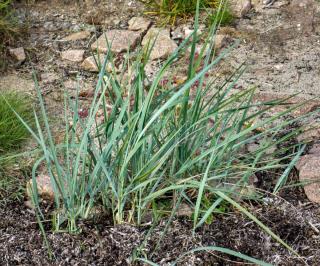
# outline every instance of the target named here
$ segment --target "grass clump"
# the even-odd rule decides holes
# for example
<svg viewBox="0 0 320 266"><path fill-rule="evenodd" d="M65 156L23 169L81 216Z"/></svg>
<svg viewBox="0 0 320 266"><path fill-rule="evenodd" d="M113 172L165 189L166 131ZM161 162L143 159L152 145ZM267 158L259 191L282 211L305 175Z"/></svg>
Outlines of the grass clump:
<svg viewBox="0 0 320 266"><path fill-rule="evenodd" d="M34 123L34 118L32 108L32 102L30 98L22 93L14 92L5 92L0 94L0 207L5 206L11 202L16 201L20 201L23 199L25 190L23 181L24 179L21 175L22 170L17 170L16 157L19 157L18 153L25 141L31 136L28 130L18 118L15 113L16 112L33 127Z"/></svg>
<svg viewBox="0 0 320 266"><path fill-rule="evenodd" d="M11 0L0 0L0 38L1 36L3 41L5 38L17 33L18 31L17 22L14 16Z"/></svg>
<svg viewBox="0 0 320 266"><path fill-rule="evenodd" d="M292 121L287 121L274 125L275 121L291 110L289 110L259 122L253 123L259 116L272 108L277 103L273 102L256 105L251 102L254 93L254 89L231 93L233 86L241 75L242 67L224 84L218 87L212 79L208 79L206 73L218 64L226 54L213 58L210 50L200 70L194 52L191 54L188 79L182 84L176 86L173 81L168 81L166 90L161 89L161 82L165 73L172 72L174 67L173 62L190 46L190 40L186 40L182 45L164 64L149 87L144 86L147 80L144 69L148 61L148 54L142 52L131 65L126 61L127 68L123 73L132 73L131 77L124 83L120 75L111 74L104 71L106 63L112 62L112 54L107 55L102 66L92 105L86 110L81 109L78 100L74 102L65 96L65 142L59 145L54 142L42 98L38 89L42 113L45 126L44 132L38 124L38 132L31 131L43 151L43 155L35 165L33 171L34 187L34 203L38 202L35 176L38 166L45 162L56 194L57 221L55 225L59 227L67 220L70 231L76 230L77 219L88 217L95 206L101 204L112 216L115 224L128 223L142 224L145 217L149 215L151 210L156 212L160 202L170 199L170 209L176 209L181 201L189 203L194 210L194 224L196 228L204 223L222 202L222 194L232 198L238 194L238 188L247 186L249 177L256 172L284 168L283 159L261 160L267 150L291 136L287 135L278 140L274 137ZM245 145L258 139L262 142L260 148L249 154L242 152ZM97 112L103 113L103 120L98 123ZM286 157L292 158L298 150L294 149ZM213 47L214 37L206 45ZM257 111L257 105L263 109ZM274 153L283 152L278 149ZM262 126L266 129L259 131ZM48 136L48 141L43 136ZM194 40L192 46L196 44Z"/></svg>
<svg viewBox="0 0 320 266"><path fill-rule="evenodd" d="M228 53L228 49L215 56L213 50L215 41L216 23L211 27L209 36L202 49L206 54L204 60L196 54L199 11L196 15L195 30L163 64L152 80L148 80L145 69L149 61L150 49L142 50L132 60L127 57L122 65L122 72L105 72L106 65L113 62L113 56L110 52L106 56L102 65L91 105L87 108L82 107L77 97L73 101L66 93L64 98L65 114L65 134L63 143L55 143L51 130L40 88L36 85L40 103L41 118L36 115L36 130L34 130L17 114L20 119L32 134L42 150L42 154L33 166L31 191L33 203L37 209L38 221L45 219L41 211L36 179L39 166L45 165L54 191L55 211L52 218L54 230L66 229L70 232L78 232L78 220L89 218L94 209L101 207L111 216L114 224L131 223L141 226L151 214L156 221L159 212L170 214L169 221L176 213L181 203L188 204L193 211L194 230L209 221L217 210L226 203L244 213L275 239L292 251L287 245L237 202L247 196L241 193L241 188L247 188L250 179L255 173L282 170L292 167L286 163L302 151L298 145L274 149L272 155L264 156L273 147L295 136L299 131L293 131L278 138L279 132L299 119L277 122L297 106L271 116L263 116L273 107L286 101L272 101L260 104L253 103L254 88L239 91L233 89L244 70L243 65L225 81L219 84L207 73L219 64ZM174 73L175 63L191 47L187 80L176 85L173 78L167 77L166 73ZM245 146L256 141L260 143L258 148L250 153L245 152ZM43 119L43 128L38 122ZM284 181L286 176L280 176Z"/></svg>
<svg viewBox="0 0 320 266"><path fill-rule="evenodd" d="M212 13L209 13L208 18L209 18L208 21L209 24L213 24L217 19L219 21L221 26L223 26L230 25L234 20L234 15L233 15L231 10L228 6L227 3L224 8L223 12L219 12L218 8L217 10L216 8Z"/></svg>
<svg viewBox="0 0 320 266"><path fill-rule="evenodd" d="M17 117L11 108L12 108L26 121L31 125L33 124L33 118L32 103L29 97L26 97L26 95L16 92L7 92L0 94L0 156L13 151L20 148L23 142L30 137L30 133L23 124Z"/></svg>
<svg viewBox="0 0 320 266"><path fill-rule="evenodd" d="M194 14L197 6L197 0L148 0L144 1L150 10L151 11L145 12L148 14L161 16L160 17L164 25L169 23L174 24L179 17L185 19ZM233 16L225 0L199 0L199 7L201 11L206 11L208 19L209 23L213 23L216 17L219 16L219 20L221 20L221 25L225 25L231 23L233 20ZM225 12L218 12L219 6L221 5L225 5Z"/></svg>
<svg viewBox="0 0 320 266"><path fill-rule="evenodd" d="M4 207L10 203L13 202L20 202L23 200L25 193L24 182L20 179L15 176L7 175L9 174L5 172L0 169L0 207Z"/></svg>
<svg viewBox="0 0 320 266"><path fill-rule="evenodd" d="M12 6L12 0L0 0L0 70L4 69L6 65L5 58L6 58L5 51L5 47L13 41L19 32L20 28L16 17Z"/></svg>

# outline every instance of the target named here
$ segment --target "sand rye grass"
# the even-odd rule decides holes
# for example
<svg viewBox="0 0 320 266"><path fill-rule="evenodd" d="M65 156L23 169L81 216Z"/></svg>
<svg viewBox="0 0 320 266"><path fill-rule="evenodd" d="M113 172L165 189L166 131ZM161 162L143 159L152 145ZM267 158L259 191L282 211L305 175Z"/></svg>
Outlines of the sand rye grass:
<svg viewBox="0 0 320 266"><path fill-rule="evenodd" d="M102 204L105 211L111 215L114 224L129 223L141 225L152 210L157 211L157 203L170 198L171 217L173 217L181 202L188 202L193 210L194 229L204 224L219 206L225 202L244 213L280 243L294 253L292 249L237 202L240 197L238 187L246 187L250 176L257 172L282 169L285 173L278 182L276 190L280 188L288 173L285 169L293 166L285 162L300 155L303 146L297 145L286 147L286 156L276 157L284 151L276 149L272 158L264 156L270 147L275 146L300 133L299 128L279 138L275 136L285 128L304 117L283 121L279 119L300 106L291 106L287 110L261 120L262 115L277 105L285 103L286 99L256 104L252 102L254 88L238 91L233 91L234 86L245 69L242 65L226 82L219 84L212 78L206 74L224 58L233 47L228 48L216 56L213 50L218 20L212 26L202 51L207 51L199 71L200 58L195 56L195 48L198 40L199 2L198 3L194 31L164 63L149 85L145 86L147 78L144 70L149 60L150 49L140 51L133 61L126 61L121 75L116 75L116 71L109 73L105 71L105 65L114 61L111 52L104 58L91 106L84 114L80 109L78 97L74 100L65 93L64 105L65 111L65 135L63 144L56 144L52 135L40 87L36 84L44 127L40 126L38 114L34 111L37 130L35 131L17 114L38 143L42 151L42 156L35 164L32 171L33 185L33 202L37 209L37 217L40 224L43 217L39 204L40 200L37 194L36 176L38 167L45 162L55 193L55 211L53 217L54 231L67 230L74 233L79 231L77 224L79 220L88 218L94 208ZM191 50L188 77L183 84L176 85L170 80L165 90L161 89L161 82L167 72L173 71L174 62L191 46ZM261 144L258 150L249 153L243 153L244 146L258 139ZM104 116L102 123L97 122L97 113L102 110ZM127 73L131 73L125 84L122 78ZM210 198L210 204L204 204L204 200ZM219 251L231 252L222 248Z"/></svg>

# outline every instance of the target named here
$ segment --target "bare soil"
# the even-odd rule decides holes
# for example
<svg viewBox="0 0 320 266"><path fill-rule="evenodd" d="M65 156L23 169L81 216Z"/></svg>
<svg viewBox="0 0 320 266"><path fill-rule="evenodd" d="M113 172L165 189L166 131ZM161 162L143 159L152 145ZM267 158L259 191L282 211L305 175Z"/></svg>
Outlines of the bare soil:
<svg viewBox="0 0 320 266"><path fill-rule="evenodd" d="M320 38L319 34L320 32L320 2L312 0L277 0L274 5L269 8L262 9L259 7L252 9L246 18L239 20L236 26L236 34L242 36L242 41L238 48L233 51L233 55L227 58L226 66L238 66L240 62L246 61L248 66L247 70L241 78L238 84L245 87L250 86L258 86L258 91L270 94L293 94L298 93L305 98L311 98L320 94L319 86L320 70L319 66Z"/></svg>
<svg viewBox="0 0 320 266"><path fill-rule="evenodd" d="M320 236L317 227L320 222L320 208L307 200L301 188L282 191L279 198L267 194L262 202L246 202L242 204L295 250L302 257L297 257L271 238L268 234L264 232L252 221L239 212L231 209L224 214L215 216L213 222L198 229L192 236L192 221L186 217L178 217L174 219L162 238L167 221L162 219L153 229L149 226L137 227L130 225L111 226L108 217L101 216L94 221L81 221L81 233L73 235L66 233L52 233L49 220L45 227L53 258L49 260L48 253L34 215L20 202L12 202L0 210L1 219L0 224L0 265L141 265L138 261L133 260L133 254L142 257L145 253L153 262L163 265L170 265L182 254L198 247L213 246L225 247L276 265L318 265L320 261ZM178 265L242 265L246 264L237 258L217 252L196 252L180 258Z"/></svg>

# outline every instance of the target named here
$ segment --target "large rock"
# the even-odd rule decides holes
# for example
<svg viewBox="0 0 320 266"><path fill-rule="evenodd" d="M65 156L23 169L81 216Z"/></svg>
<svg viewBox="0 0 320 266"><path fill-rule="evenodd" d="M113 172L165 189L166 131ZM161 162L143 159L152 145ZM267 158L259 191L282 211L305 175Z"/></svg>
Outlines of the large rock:
<svg viewBox="0 0 320 266"><path fill-rule="evenodd" d="M299 171L299 178L300 182L305 183L304 189L307 196L309 200L316 203L320 203L320 145L314 145L307 155L302 156L296 166Z"/></svg>
<svg viewBox="0 0 320 266"><path fill-rule="evenodd" d="M26 59L26 57L25 52L23 47L18 47L20 48L10 48L9 51L10 55L17 61L20 63L24 62Z"/></svg>
<svg viewBox="0 0 320 266"><path fill-rule="evenodd" d="M150 45L150 49L153 46L150 56L150 59L153 60L159 59L163 59L167 57L173 53L177 47L177 45L170 37L170 33L168 29L151 28L147 33L143 39L142 44L144 46Z"/></svg>
<svg viewBox="0 0 320 266"><path fill-rule="evenodd" d="M79 31L81 32L74 33L70 35L67 36L60 41L74 41L86 39L89 37L90 37L91 33L88 31Z"/></svg>
<svg viewBox="0 0 320 266"><path fill-rule="evenodd" d="M128 29L134 31L145 31L150 27L151 23L151 21L143 17L132 17L128 22Z"/></svg>
<svg viewBox="0 0 320 266"><path fill-rule="evenodd" d="M193 213L193 211L191 207L187 204L185 203L181 203L183 204L180 204L178 209L176 213L176 216L179 217L191 217Z"/></svg>
<svg viewBox="0 0 320 266"><path fill-rule="evenodd" d="M2 75L0 79L0 94L4 91L15 91L31 93L31 94L35 92L35 84L30 73L26 74L19 73L19 75L15 73L14 74Z"/></svg>
<svg viewBox="0 0 320 266"><path fill-rule="evenodd" d="M247 15L249 11L250 11L252 7L252 3L251 0L230 0L230 6L233 14L237 17L241 18Z"/></svg>
<svg viewBox="0 0 320 266"><path fill-rule="evenodd" d="M63 51L61 54L61 58L65 60L67 60L73 62L81 62L83 59L83 55L84 57L85 50L80 50L74 49L76 50L71 50Z"/></svg>
<svg viewBox="0 0 320 266"><path fill-rule="evenodd" d="M186 38L191 34L193 34L194 30L190 25L186 25L182 27L182 30L185 38ZM205 31L206 27L204 24L199 24L198 30L197 31L197 35L200 35ZM174 33L173 31L173 36L176 35L175 31Z"/></svg>
<svg viewBox="0 0 320 266"><path fill-rule="evenodd" d="M262 11L265 6L266 5L264 5L262 0L253 0L251 1L253 8L256 10L254 11L260 12Z"/></svg>
<svg viewBox="0 0 320 266"><path fill-rule="evenodd" d="M297 138L298 141L301 142L308 142L318 140L320 139L320 126L319 122L317 123L313 122L305 128L304 132L301 133Z"/></svg>
<svg viewBox="0 0 320 266"><path fill-rule="evenodd" d="M56 73L52 72L48 72L46 73L42 73L40 76L42 84L48 84L53 83L60 79L59 75Z"/></svg>
<svg viewBox="0 0 320 266"><path fill-rule="evenodd" d="M99 72L99 68L98 65L102 65L104 61L105 55L103 54L93 56L91 56L87 58L82 62L81 66L84 70L92 72ZM112 71L112 67L111 63L107 63L106 67L106 71L110 72Z"/></svg>
<svg viewBox="0 0 320 266"><path fill-rule="evenodd" d="M107 53L109 49L109 45L111 47L111 51L115 53L118 53L126 51L129 49L133 49L138 43L140 39L141 35L141 33L140 32L125 30L110 30L100 36L97 41L92 44L90 48L94 51L97 51L101 53Z"/></svg>
<svg viewBox="0 0 320 266"><path fill-rule="evenodd" d="M38 175L36 178L36 182L37 186L38 194L42 199L46 199L52 201L54 200L54 192L53 187L51 183L50 177L47 175L41 174L43 175ZM33 186L32 183L32 179L28 181L27 186L27 193L29 198L32 198L32 190Z"/></svg>
<svg viewBox="0 0 320 266"><path fill-rule="evenodd" d="M215 49L218 50L219 50L227 46L228 42L228 36L224 34L216 34L215 37Z"/></svg>

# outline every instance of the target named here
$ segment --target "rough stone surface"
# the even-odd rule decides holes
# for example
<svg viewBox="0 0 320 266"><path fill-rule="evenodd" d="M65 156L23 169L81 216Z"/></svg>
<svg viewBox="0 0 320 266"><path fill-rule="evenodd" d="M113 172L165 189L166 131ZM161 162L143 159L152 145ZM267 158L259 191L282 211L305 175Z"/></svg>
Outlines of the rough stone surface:
<svg viewBox="0 0 320 266"><path fill-rule="evenodd" d="M45 84L49 84L54 82L58 80L59 78L58 74L57 74L53 72L49 72L47 73L43 73L40 75L42 83Z"/></svg>
<svg viewBox="0 0 320 266"><path fill-rule="evenodd" d="M320 203L320 142L312 146L306 155L302 156L296 165L299 172L299 180L303 183L308 183L304 187L305 192L309 200L316 203Z"/></svg>
<svg viewBox="0 0 320 266"><path fill-rule="evenodd" d="M64 51L61 53L61 57L62 59L74 62L81 62L83 59L83 55L84 57L85 50L66 50L68 51Z"/></svg>
<svg viewBox="0 0 320 266"><path fill-rule="evenodd" d="M247 15L250 10L251 10L252 6L251 0L247 0L243 1L240 13L240 16L243 17Z"/></svg>
<svg viewBox="0 0 320 266"><path fill-rule="evenodd" d="M303 155L302 160L304 159L305 160L304 164L300 167L299 176L299 181L309 183L303 187L307 196L309 200L316 203L320 203L320 154L316 154L318 155L308 155L305 159Z"/></svg>
<svg viewBox="0 0 320 266"><path fill-rule="evenodd" d="M80 97L78 98L84 99L90 97L88 96L93 96L94 90L94 89L91 84L84 79L75 80L71 79L64 81L63 83L63 87L68 90L69 96L71 96L73 98ZM77 89L80 89L79 93L78 95ZM88 93L83 93L86 92Z"/></svg>
<svg viewBox="0 0 320 266"><path fill-rule="evenodd" d="M172 35L172 39L175 40L182 40L184 37L184 30L182 25L178 26L174 29L173 29L171 33Z"/></svg>
<svg viewBox="0 0 320 266"><path fill-rule="evenodd" d="M98 69L97 63L102 64L103 64L104 56L105 56L104 54L100 54L99 57L96 54L95 56L91 56L87 58L82 62L81 66L84 70L92 72L99 72L99 67ZM111 64L107 64L106 69L109 72L113 71L112 70Z"/></svg>
<svg viewBox="0 0 320 266"><path fill-rule="evenodd" d="M73 90L77 88L78 84L79 83L75 80L68 80L63 83L63 84L66 89Z"/></svg>
<svg viewBox="0 0 320 266"><path fill-rule="evenodd" d="M31 74L26 76L27 75L8 74L10 75L1 76L0 81L0 94L2 90L3 91L9 91L11 90L25 92L34 92L34 82L32 79Z"/></svg>
<svg viewBox="0 0 320 266"><path fill-rule="evenodd" d="M264 5L262 1L260 0L253 0L251 1L252 5L252 6L255 10L256 11L261 12L264 7Z"/></svg>
<svg viewBox="0 0 320 266"><path fill-rule="evenodd" d="M193 213L193 211L189 205L185 203L181 203L179 207L176 214L179 217L185 217L183 216L191 217Z"/></svg>
<svg viewBox="0 0 320 266"><path fill-rule="evenodd" d="M191 34L192 34L194 30L192 29L188 26L184 26L183 29L184 37L186 38Z"/></svg>
<svg viewBox="0 0 320 266"><path fill-rule="evenodd" d="M182 31L185 38L186 38L191 34L194 32L194 28L189 25L183 25L181 31ZM199 24L198 31L197 29L197 34L200 35L206 30L206 25L202 24ZM176 35L175 30L173 33L173 36ZM179 31L179 28L178 29Z"/></svg>
<svg viewBox="0 0 320 266"><path fill-rule="evenodd" d="M218 50L224 47L228 44L228 36L223 34L217 34L215 37L215 49Z"/></svg>
<svg viewBox="0 0 320 266"><path fill-rule="evenodd" d="M309 151L309 154L315 155L320 154L320 143L317 143L313 145Z"/></svg>
<svg viewBox="0 0 320 266"><path fill-rule="evenodd" d="M300 142L306 142L318 140L320 139L320 126L319 121L318 123L314 123L307 127L304 132L297 137L297 140Z"/></svg>
<svg viewBox="0 0 320 266"><path fill-rule="evenodd" d="M154 45L150 55L150 59L153 60L159 59L163 59L167 57L172 54L177 47L177 45L170 37L170 33L168 29L151 28L147 33L143 39L142 44L144 46L150 44L150 46Z"/></svg>
<svg viewBox="0 0 320 266"><path fill-rule="evenodd" d="M90 37L91 33L88 31L79 31L81 32L74 33L69 35L62 39L62 41L74 41L86 39L89 37Z"/></svg>
<svg viewBox="0 0 320 266"><path fill-rule="evenodd" d="M153 27L147 32L147 33L143 39L142 41L142 45L146 45L149 41L150 40L155 40L156 38L159 39L159 37L164 36L162 37L170 38L170 30L168 29L164 29Z"/></svg>
<svg viewBox="0 0 320 266"><path fill-rule="evenodd" d="M241 18L247 15L249 11L250 11L252 7L252 3L251 0L231 0L230 3L231 10L232 10L235 16Z"/></svg>
<svg viewBox="0 0 320 266"><path fill-rule="evenodd" d="M10 48L9 51L10 55L17 61L21 63L25 61L26 59L26 55L23 47L18 47L20 48Z"/></svg>
<svg viewBox="0 0 320 266"><path fill-rule="evenodd" d="M37 188L39 196L43 199L52 200L54 200L54 191L52 186L51 183L50 177L47 175L41 174L43 175L38 175L36 178ZM32 186L32 179L28 181L27 186L27 193L29 198L33 197L32 196L31 192Z"/></svg>
<svg viewBox="0 0 320 266"><path fill-rule="evenodd" d="M151 24L151 21L143 17L132 17L128 22L128 29L134 31L139 31L137 30L146 31L148 29Z"/></svg>
<svg viewBox="0 0 320 266"><path fill-rule="evenodd" d="M112 52L117 53L124 52L135 47L138 43L139 40L141 36L140 32L125 30L110 30L103 34L101 35L96 42L95 42L91 45L91 49L95 52L98 48L98 51L102 53L107 53L109 49L109 47L107 42L108 40Z"/></svg>

